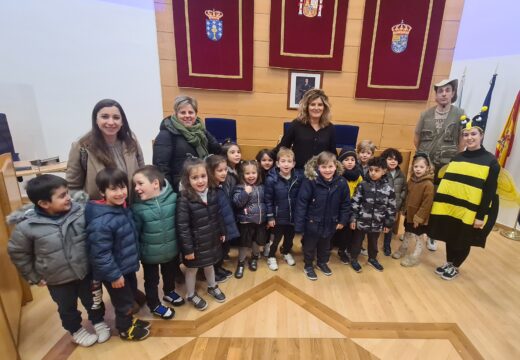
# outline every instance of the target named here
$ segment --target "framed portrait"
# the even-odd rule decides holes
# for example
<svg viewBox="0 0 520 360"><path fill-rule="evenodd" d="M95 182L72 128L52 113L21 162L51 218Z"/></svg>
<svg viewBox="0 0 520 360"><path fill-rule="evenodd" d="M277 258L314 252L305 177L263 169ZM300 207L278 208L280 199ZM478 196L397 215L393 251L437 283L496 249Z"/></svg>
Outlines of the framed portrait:
<svg viewBox="0 0 520 360"><path fill-rule="evenodd" d="M299 103L306 91L316 88L321 89L323 82L323 72L291 71L293 70L289 71L288 88L287 109L298 109Z"/></svg>

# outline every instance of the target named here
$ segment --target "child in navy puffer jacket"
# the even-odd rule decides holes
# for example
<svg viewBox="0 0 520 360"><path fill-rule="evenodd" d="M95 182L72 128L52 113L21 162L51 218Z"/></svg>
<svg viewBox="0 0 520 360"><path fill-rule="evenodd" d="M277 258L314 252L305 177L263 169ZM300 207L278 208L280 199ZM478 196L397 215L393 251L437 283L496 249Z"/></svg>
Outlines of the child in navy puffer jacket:
<svg viewBox="0 0 520 360"><path fill-rule="evenodd" d="M305 167L305 177L299 193L295 216L295 233L303 233L305 237L303 244L305 266L304 271L308 279L317 281L317 276L314 270L313 262L317 252L317 266L324 274L329 276L333 273L327 265L330 255L331 240L336 230L341 229L347 225L351 212L349 197L349 190L345 179L341 175L344 169L333 153L323 152L308 161Z"/></svg>

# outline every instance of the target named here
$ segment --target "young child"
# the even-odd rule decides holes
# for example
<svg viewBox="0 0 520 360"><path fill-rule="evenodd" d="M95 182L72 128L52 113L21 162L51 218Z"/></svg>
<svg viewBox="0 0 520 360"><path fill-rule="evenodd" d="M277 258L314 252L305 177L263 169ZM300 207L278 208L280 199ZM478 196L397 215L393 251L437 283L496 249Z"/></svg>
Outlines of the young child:
<svg viewBox="0 0 520 360"><path fill-rule="evenodd" d="M396 213L401 211L406 195L407 188L406 185L406 178L399 166L402 162L402 155L396 148L387 148L380 156L387 161L387 167L386 176L390 184L393 186L396 200ZM391 256L391 242L393 234L392 235L392 230L384 234L384 243L383 250L385 256Z"/></svg>
<svg viewBox="0 0 520 360"><path fill-rule="evenodd" d="M370 140L361 140L357 145L356 149L360 166L361 166L363 174L363 179L365 180L369 178L368 173L368 161L374 157L376 148L375 144Z"/></svg>
<svg viewBox="0 0 520 360"><path fill-rule="evenodd" d="M383 267L377 260L377 242L381 232L388 233L392 227L395 221L396 210L394 189L384 176L386 168L386 160L379 157L368 160L369 174L369 179L360 183L354 196L352 202L353 213L350 226L352 230L355 230L352 247L351 260L351 266L357 272L361 272L362 269L358 261L362 241L366 234L368 241L368 263L379 271L383 271Z"/></svg>
<svg viewBox="0 0 520 360"><path fill-rule="evenodd" d="M359 184L363 180L361 167L357 163L357 157L356 150L350 146L344 146L339 155L338 159L342 164L344 168L344 171L342 175L347 181L349 189L349 198L352 199ZM352 243L354 231L347 226L342 229L337 231L335 237L337 238L338 254L341 262L346 265L350 263L350 255L352 248Z"/></svg>
<svg viewBox="0 0 520 360"><path fill-rule="evenodd" d="M73 342L81 346L89 346L107 341L110 337L110 330L103 318L105 310L102 300L102 291L99 283L93 283L88 258L83 205L70 200L68 184L63 178L49 174L44 174L30 180L27 185L27 195L33 204L13 212L7 219L10 224L16 224L8 245L8 252L13 263L22 275L29 283L47 287L52 299L57 305L63 328L72 335ZM81 313L77 308L77 299L80 299L97 334L90 334L82 325ZM78 193L78 197L86 194Z"/></svg>
<svg viewBox="0 0 520 360"><path fill-rule="evenodd" d="M234 187L239 181L238 175L238 171L239 165L242 159L241 150L237 144L230 141L226 141L222 146L222 155L226 158L228 167L227 172L229 179L226 180L229 184L231 194L234 188Z"/></svg>
<svg viewBox="0 0 520 360"><path fill-rule="evenodd" d="M412 167L413 173L411 177L408 181L408 192L406 198L404 209L406 214L405 223L405 235L402 243L399 249L391 255L394 259L399 259L404 256L401 265L407 267L419 264L424 245L422 237L424 237L428 228L427 226L430 212L432 207L434 194L434 187L433 183L434 177L434 172L428 156L424 153L416 153L413 159ZM411 255L405 255L412 239L416 241L415 250Z"/></svg>
<svg viewBox="0 0 520 360"><path fill-rule="evenodd" d="M211 155L206 158L206 164L208 175L209 188L219 189L223 196L224 200L228 203L229 207L232 208L231 198L233 189L230 187L236 185L230 183L233 177L228 175L228 170L226 158L219 155ZM238 230L236 236L229 234L230 238L226 241L222 243L222 251L223 255L219 261L215 265L215 278L218 283L221 283L227 281L234 274L223 267L224 256L230 252L230 243L229 241L231 237L239 237ZM231 222L235 223L234 214L230 213L233 217Z"/></svg>
<svg viewBox="0 0 520 360"><path fill-rule="evenodd" d="M116 168L105 168L96 175L95 182L103 198L104 199L87 203L85 210L85 217L87 228L90 262L92 266L94 279L102 281L109 294L115 310L115 322L121 338L127 340L143 340L149 336L150 323L133 317L132 312L134 301L134 294L137 287L137 281L135 273L139 268L139 251L138 236L131 210L125 205L128 193L128 177L126 173Z"/></svg>
<svg viewBox="0 0 520 360"><path fill-rule="evenodd" d="M140 249L140 257L143 268L145 292L148 306L153 315L166 319L174 318L175 311L171 308L161 304L158 293L159 277L159 268L163 281L163 300L170 302L174 306L184 305L184 299L175 292L175 260L178 255L178 250L175 225L175 211L177 195L156 166L148 165L137 170L133 176L135 191L138 197L132 206L133 215L139 237Z"/></svg>
<svg viewBox="0 0 520 360"><path fill-rule="evenodd" d="M247 253L251 250L251 257L249 263L249 271L256 271L257 269L260 250L259 246L265 245L266 235L266 206L264 200L264 188L261 182L258 163L254 160L242 161L240 175L240 184L235 187L233 194L233 201L236 211L236 218L239 223L240 239L239 257L235 277L239 279L243 277Z"/></svg>
<svg viewBox="0 0 520 360"><path fill-rule="evenodd" d="M284 241L280 251L288 265L295 266L295 261L291 253L295 233L294 230L294 215L297 197L300 186L303 179L303 174L294 170L295 164L295 156L293 151L282 146L277 154L276 167L269 171L265 183L265 198L267 213L268 227L273 228L274 238L268 254L267 264L270 270L276 271L278 267L277 261L275 255L282 237Z"/></svg>
<svg viewBox="0 0 520 360"><path fill-rule="evenodd" d="M255 158L259 165L260 171L260 175L262 183L265 184L266 177L269 171L273 168L274 164L274 157L275 159L274 153L270 149L264 148L258 152ZM270 252L270 247L272 243L274 238L274 234L272 232L272 228L268 227L266 233L266 243L264 247L263 252L264 257L268 257Z"/></svg>
<svg viewBox="0 0 520 360"><path fill-rule="evenodd" d="M186 267L185 279L186 283L187 300L198 310L205 310L209 304L195 292L197 270L202 267L208 284L207 292L218 302L224 302L226 298L225 294L219 288L215 280L214 266L222 257L221 242L226 241L226 220L230 218L232 211L228 203L219 200L218 190L208 187L208 178L205 161L195 158L189 158L184 162L181 183L183 188L177 201L176 216L177 232L182 246L183 262Z"/></svg>
<svg viewBox="0 0 520 360"><path fill-rule="evenodd" d="M347 225L351 212L348 187L345 180L341 175L343 167L334 154L325 151L310 159L305 166L305 176L298 195L295 216L295 232L304 234L305 240L303 245L304 257L304 272L309 280L317 280L317 276L314 270L313 263L317 253L317 266L325 275L329 276L333 274L327 264L329 260L331 240L336 230L340 230Z"/></svg>

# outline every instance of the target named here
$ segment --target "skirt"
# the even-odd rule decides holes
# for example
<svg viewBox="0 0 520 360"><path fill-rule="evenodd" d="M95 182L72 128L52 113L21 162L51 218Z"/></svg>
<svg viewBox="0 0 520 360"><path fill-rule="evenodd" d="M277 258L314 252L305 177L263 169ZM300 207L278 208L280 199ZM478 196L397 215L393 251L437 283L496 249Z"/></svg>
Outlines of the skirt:
<svg viewBox="0 0 520 360"><path fill-rule="evenodd" d="M247 247L251 248L253 243L254 242L261 246L265 245L267 236L267 231L265 223L261 224L249 223L240 223L239 226L240 235L239 246L242 247Z"/></svg>

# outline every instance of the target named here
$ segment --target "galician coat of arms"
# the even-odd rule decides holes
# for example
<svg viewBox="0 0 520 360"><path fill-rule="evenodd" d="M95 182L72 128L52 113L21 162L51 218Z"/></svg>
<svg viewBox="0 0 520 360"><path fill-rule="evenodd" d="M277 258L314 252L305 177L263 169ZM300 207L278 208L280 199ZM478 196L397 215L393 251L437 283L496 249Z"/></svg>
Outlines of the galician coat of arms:
<svg viewBox="0 0 520 360"><path fill-rule="evenodd" d="M298 14L303 15L307 17L317 17L315 16L321 17L322 14L323 0L300 0L299 3L299 10Z"/></svg>
<svg viewBox="0 0 520 360"><path fill-rule="evenodd" d="M409 34L412 28L410 25L404 23L403 19L400 24L395 25L391 27L393 35L392 38L391 48L394 53L401 53L405 51L407 47L408 40Z"/></svg>
<svg viewBox="0 0 520 360"><path fill-rule="evenodd" d="M222 38L223 34L223 21L219 19L222 18L224 14L222 12L214 10L206 10L205 15L209 18L206 21L206 33L208 38L213 41L218 41Z"/></svg>

